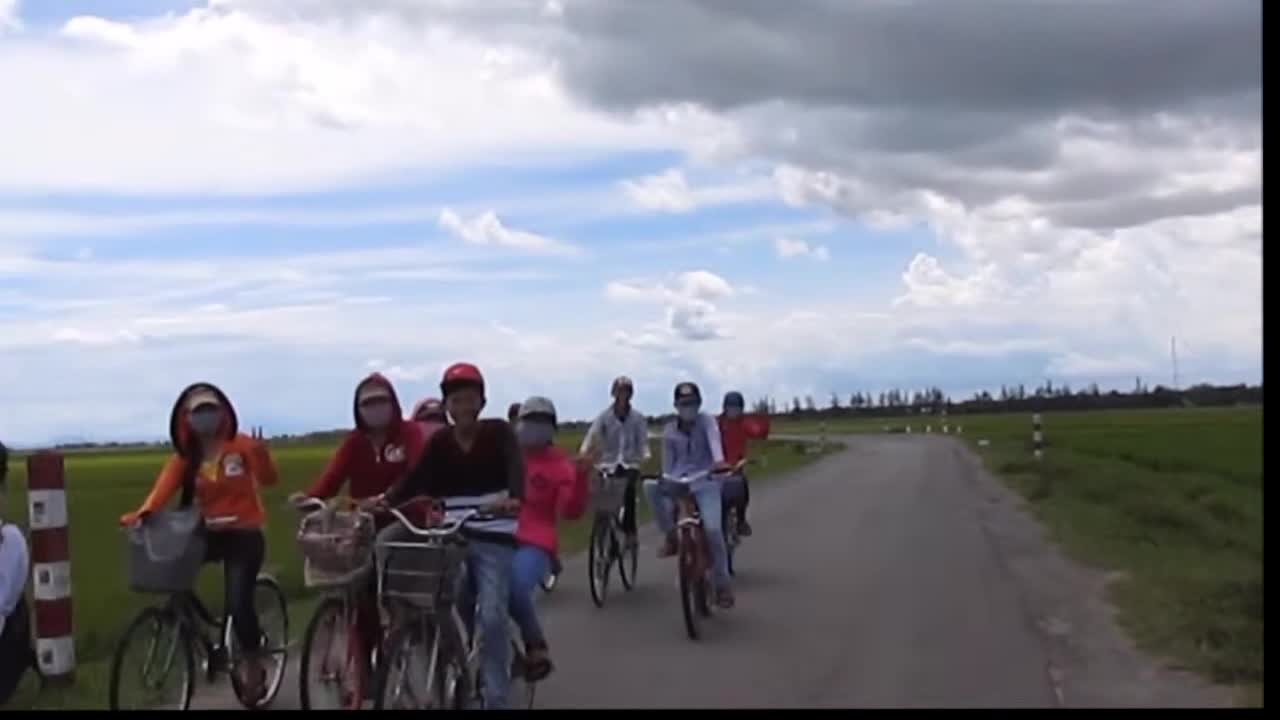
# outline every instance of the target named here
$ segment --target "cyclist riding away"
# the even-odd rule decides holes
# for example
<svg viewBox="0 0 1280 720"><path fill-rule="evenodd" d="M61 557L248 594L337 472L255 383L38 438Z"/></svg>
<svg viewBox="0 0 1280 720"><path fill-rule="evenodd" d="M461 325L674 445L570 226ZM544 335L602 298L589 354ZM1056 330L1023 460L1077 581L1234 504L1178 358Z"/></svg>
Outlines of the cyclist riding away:
<svg viewBox="0 0 1280 720"><path fill-rule="evenodd" d="M747 457L748 433L744 417L745 401L741 392L731 391L724 396L722 413L717 419L718 426L723 444L723 454L725 463L731 467ZM746 519L746 512L750 497L748 479L744 471L740 475L742 486L742 498L735 504L738 517L738 531L740 536L747 537L753 533Z"/></svg>
<svg viewBox="0 0 1280 720"><path fill-rule="evenodd" d="M459 594L458 609L465 620L476 625L482 649L480 670L483 686L482 700L487 708L505 708L508 696L511 647L508 626L511 567L516 544L516 518L524 488L524 466L521 451L510 425L503 419L478 419L485 404L485 382L478 368L468 363L458 363L446 369L440 385L452 426L431 436L419 462L373 506L396 506L414 497L425 496L444 501L446 513L473 509L507 516L470 522L463 531L467 538L466 583ZM410 532L400 524L392 524L379 533L379 542L412 541ZM478 600L478 618L473 618Z"/></svg>
<svg viewBox="0 0 1280 720"><path fill-rule="evenodd" d="M640 475L639 466L651 458L646 418L630 405L635 392L632 380L624 375L613 381L611 388L613 403L592 422L580 448L580 455L596 457L598 463L621 464L628 468L628 478L625 490L622 524L629 550L637 545L637 499L636 488Z"/></svg>
<svg viewBox="0 0 1280 720"><path fill-rule="evenodd" d="M732 608L734 600L727 560L727 552L721 527L722 499L719 480L708 475L714 471L727 469L716 419L701 411L702 398L698 386L690 382L682 382L675 387L674 396L677 418L667 424L663 432L662 465L664 478L679 478L706 473L706 477L700 478L687 486L697 505L713 561L713 582L716 588L716 602L722 608ZM669 493L681 488L665 481L646 486L657 526L665 533L665 541L658 554L660 558L675 556L677 552L677 538L674 524L675 508Z"/></svg>
<svg viewBox="0 0 1280 720"><path fill-rule="evenodd" d="M519 544L514 556L510 608L510 614L521 630L528 666L528 681L536 682L546 677L553 669L545 636L537 617L533 597L534 591L547 574L558 551L557 521L561 519L576 519L585 512L589 495L590 461L575 464L565 452L553 444L558 423L555 405L548 398L533 396L521 404L516 433L524 454L525 468L525 493L520 510L516 535Z"/></svg>
<svg viewBox="0 0 1280 720"><path fill-rule="evenodd" d="M165 463L151 491L139 509L121 516L121 525L130 525L164 506L180 488L198 500L201 513L206 518L232 517L235 521L208 529L205 561L223 563L225 604L244 655L237 670L245 690L245 701L256 702L266 695L266 672L256 652L260 647L261 634L254 604L254 584L263 562L265 543L262 528L265 512L258 488L276 484L277 472L266 444L238 431L238 418L232 405L221 390L210 383L196 383L183 390L172 408L169 433L176 453Z"/></svg>
<svg viewBox="0 0 1280 720"><path fill-rule="evenodd" d="M355 429L348 433L320 477L304 492L292 494L289 499L295 506L307 498L327 500L337 495L344 483L348 484L347 494L353 499L359 500L380 495L404 476L421 455L426 441L425 431L420 423L403 420L400 403L392 385L384 376L374 373L362 380L355 389L353 408ZM368 679L370 653L382 637L376 596L376 574L370 573L366 590L357 610L357 631L359 646L365 650L358 653L364 664L361 670ZM387 525L391 519L381 515L375 519L378 527ZM361 687L372 688L372 683L361 683Z"/></svg>

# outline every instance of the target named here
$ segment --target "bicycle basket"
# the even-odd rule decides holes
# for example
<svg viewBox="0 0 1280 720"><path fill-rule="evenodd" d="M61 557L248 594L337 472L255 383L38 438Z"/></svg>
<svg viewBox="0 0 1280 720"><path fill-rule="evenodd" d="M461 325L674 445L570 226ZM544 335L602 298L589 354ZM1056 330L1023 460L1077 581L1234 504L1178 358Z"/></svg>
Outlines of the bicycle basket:
<svg viewBox="0 0 1280 720"><path fill-rule="evenodd" d="M380 596L399 600L425 610L444 607L453 602L457 582L467 551L465 542L432 540L434 541L398 541L379 543L380 551L386 555L379 565L378 590Z"/></svg>
<svg viewBox="0 0 1280 720"><path fill-rule="evenodd" d="M308 587L331 587L347 585L361 580L371 568L374 525L372 516L363 512L322 512L303 517L297 536L297 542L304 559L304 584Z"/></svg>
<svg viewBox="0 0 1280 720"><path fill-rule="evenodd" d="M129 586L135 592L166 594L189 591L194 585L204 559L207 541L202 516L195 506L186 509L157 511L151 514L138 526L130 528L127 533L127 558Z"/></svg>
<svg viewBox="0 0 1280 720"><path fill-rule="evenodd" d="M610 513L616 512L622 505L628 480L626 476L618 476L596 473L593 479L591 487L591 506L593 511Z"/></svg>

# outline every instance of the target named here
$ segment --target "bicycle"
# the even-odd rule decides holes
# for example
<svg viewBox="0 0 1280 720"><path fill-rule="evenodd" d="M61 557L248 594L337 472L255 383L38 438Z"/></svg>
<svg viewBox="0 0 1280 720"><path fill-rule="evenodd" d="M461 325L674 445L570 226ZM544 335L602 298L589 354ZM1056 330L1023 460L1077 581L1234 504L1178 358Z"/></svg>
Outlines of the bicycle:
<svg viewBox="0 0 1280 720"><path fill-rule="evenodd" d="M324 588L330 591L316 608L304 633L300 660L299 695L301 709L361 709L372 685L371 674L377 670L378 642L366 648L357 630L360 608L367 601L369 572L372 568L372 548L374 536L374 520L371 514L358 510L356 501L349 498L336 498L327 503L319 498L304 498L293 506L300 511L311 510L300 521L297 540L304 559L304 584L310 588Z"/></svg>
<svg viewBox="0 0 1280 720"><path fill-rule="evenodd" d="M597 465L597 474L591 496L591 500L594 510L589 544L588 571L589 586L593 602L599 608L603 608L607 599L609 580L613 564L617 562L620 580L627 591L633 588L638 567L638 546L625 544L622 522L624 494L631 475L636 470L622 463Z"/></svg>
<svg viewBox="0 0 1280 720"><path fill-rule="evenodd" d="M734 563L737 547L741 544L742 540L739 529L739 517L737 503L741 501L728 497L727 493L722 502L722 532L725 541L727 568L731 576L736 575ZM734 465L730 473L730 477L726 478L724 488L728 488L728 482L737 479L742 480L740 475L748 461L744 458Z"/></svg>
<svg viewBox="0 0 1280 720"><path fill-rule="evenodd" d="M421 499L416 498L388 511L418 540L380 542L379 546L387 551L387 556L378 560L378 593L393 618L383 646L384 659L376 673L374 709L463 709L470 704L481 705L480 646L477 637L467 628L454 599L464 575L467 541L460 532L468 522L494 518L475 509L464 510L457 518L434 528L419 528L402 514L401 508ZM527 662L520 644L512 639L512 680L521 680L527 677ZM532 708L537 684L526 680L526 706ZM394 562L398 553L411 559L407 562Z"/></svg>
<svg viewBox="0 0 1280 720"><path fill-rule="evenodd" d="M714 590L712 575L712 560L702 521L695 499L687 490L690 485L700 479L728 474L732 470L716 470L697 473L691 476L676 478L665 475L655 481L668 483L686 490L674 497L676 514L678 576L682 610L687 635L692 641L700 638L699 620L712 615L712 597Z"/></svg>
<svg viewBox="0 0 1280 720"><path fill-rule="evenodd" d="M258 655L274 661L274 668L267 670L266 694L256 701L247 698L246 691L235 668L241 659L231 615L215 618L192 590L165 592L169 597L164 604L144 608L127 627L113 654L109 685L109 710L161 708L150 700L137 707L126 707L121 697L121 685L129 651L138 643L146 650L140 662L144 689L154 692L157 679L150 675L158 670L161 684L175 668L180 672L180 691L173 709L188 710L193 696L197 657L207 682L212 684L219 673L229 673L235 698L247 709L261 709L269 706L279 692L287 663L288 631L287 603L277 581L269 573L260 573L255 580L254 603L262 634ZM233 524L238 518L225 516L204 519L204 526L211 529ZM274 627L273 615L279 618L279 628Z"/></svg>

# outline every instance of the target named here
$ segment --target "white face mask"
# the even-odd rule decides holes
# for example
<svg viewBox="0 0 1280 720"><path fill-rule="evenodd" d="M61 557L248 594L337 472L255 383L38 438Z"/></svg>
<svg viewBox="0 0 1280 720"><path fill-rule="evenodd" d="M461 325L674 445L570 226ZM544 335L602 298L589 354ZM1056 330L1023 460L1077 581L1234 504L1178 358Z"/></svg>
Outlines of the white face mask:
<svg viewBox="0 0 1280 720"><path fill-rule="evenodd" d="M393 407L388 403L383 403L367 407L361 407L359 411L363 422L369 427L375 429L383 429L389 424L392 414Z"/></svg>
<svg viewBox="0 0 1280 720"><path fill-rule="evenodd" d="M692 422L698 417L699 409L697 406L689 406L678 406L677 411L678 417L685 422Z"/></svg>

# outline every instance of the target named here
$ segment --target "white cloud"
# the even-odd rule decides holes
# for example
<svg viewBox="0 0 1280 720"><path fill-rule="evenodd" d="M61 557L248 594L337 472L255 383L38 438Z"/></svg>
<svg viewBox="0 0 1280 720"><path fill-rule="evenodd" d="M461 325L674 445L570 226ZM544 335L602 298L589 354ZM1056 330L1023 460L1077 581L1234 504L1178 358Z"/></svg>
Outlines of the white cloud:
<svg viewBox="0 0 1280 720"><path fill-rule="evenodd" d="M7 32L14 32L23 30L23 25L19 17L19 0L0 0L0 35L4 35Z"/></svg>
<svg viewBox="0 0 1280 720"><path fill-rule="evenodd" d="M439 214L439 225L466 242L476 245L490 245L527 251L560 255L575 255L580 253L578 248L545 236L506 227L493 210L486 211L466 220L451 208L445 208Z"/></svg>
<svg viewBox="0 0 1280 720"><path fill-rule="evenodd" d="M800 257L808 257L820 261L827 261L831 258L828 248L824 245L813 245L803 240L781 237L777 237L773 243L778 257L785 260Z"/></svg>
<svg viewBox="0 0 1280 720"><path fill-rule="evenodd" d="M680 168L671 168L658 174L620 181L620 186L624 194L633 206L640 209L671 213L687 213L703 207L741 203L769 198L774 194L770 180L750 178L742 182L695 188L691 187L685 174Z"/></svg>
<svg viewBox="0 0 1280 720"><path fill-rule="evenodd" d="M735 295L735 289L722 277L703 269L681 273L673 278L671 283L648 283L641 281L612 281L605 286L605 297L613 301L657 303L665 305L665 322L658 333L648 331L634 336L627 334L629 344L638 347L657 347L662 345L661 339L665 337L667 344L683 341L700 341L729 338L729 334L725 329L716 302Z"/></svg>
<svg viewBox="0 0 1280 720"><path fill-rule="evenodd" d="M65 24L60 39L26 35L22 42L0 44L0 82L11 101L0 115L0 136L6 139L5 163L0 163L0 191L105 191L115 193L273 193L347 186L400 172L441 169L479 162L528 163L565 160L603 151L671 148L670 133L655 123L621 120L579 107L555 82L555 64L535 51L427 16L411 23L375 13L355 22L334 22L302 12L270 13L236 4L129 22L79 16Z"/></svg>

